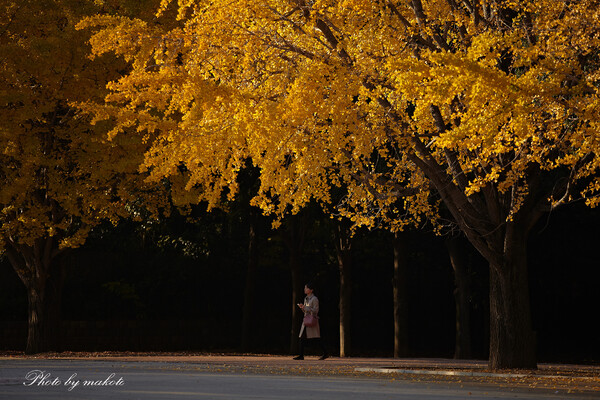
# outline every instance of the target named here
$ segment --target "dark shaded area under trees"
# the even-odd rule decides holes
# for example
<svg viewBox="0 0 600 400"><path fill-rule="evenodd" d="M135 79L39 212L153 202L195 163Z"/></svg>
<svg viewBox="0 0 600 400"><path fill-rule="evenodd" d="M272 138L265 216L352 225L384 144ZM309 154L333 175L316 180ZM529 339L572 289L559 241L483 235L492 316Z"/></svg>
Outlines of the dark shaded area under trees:
<svg viewBox="0 0 600 400"><path fill-rule="evenodd" d="M244 344L244 350L286 354L290 351L291 309L291 283L289 246L285 243L284 227L272 231L269 220L240 207L207 213L199 207L192 211L193 222L178 215L153 223L124 223L115 228L108 226L96 230L85 246L71 252L66 260L66 272L62 301L61 350L200 351L239 351L242 345L242 324L248 265L250 217L253 223L258 261L254 274L253 304L248 317L255 329L250 329ZM533 323L537 336L539 361L596 362L600 359L600 346L594 326L600 299L596 286L600 279L598 251L600 210L574 205L548 216L533 229L529 246L530 284ZM409 231L400 236L407 250L407 355L422 357L452 357L455 350L455 314L454 277L444 237L437 237L426 229ZM393 290L393 235L387 232L359 230L352 243L351 355L393 356L394 350ZM307 210L304 242L300 258L303 280L316 282L321 305L322 333L333 354L339 351L339 269L334 240L335 223L315 210ZM0 265L0 345L3 350L23 350L26 342L27 297L24 288L7 260L3 259ZM462 245L471 290L469 301L471 357L487 358L489 329L487 264L465 241Z"/></svg>

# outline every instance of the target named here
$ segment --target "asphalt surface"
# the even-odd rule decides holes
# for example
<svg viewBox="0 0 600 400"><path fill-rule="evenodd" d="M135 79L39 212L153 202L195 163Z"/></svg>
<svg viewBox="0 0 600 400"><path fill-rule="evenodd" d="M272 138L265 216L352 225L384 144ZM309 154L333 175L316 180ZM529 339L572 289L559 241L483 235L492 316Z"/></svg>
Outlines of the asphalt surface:
<svg viewBox="0 0 600 400"><path fill-rule="evenodd" d="M188 399L325 399L330 400L375 399L600 399L600 366L541 365L538 371L486 371L486 362L424 359L334 358L319 362L314 356L299 362L283 356L234 356L220 355L191 356L171 355L150 356L144 355L106 356L98 355L83 357L59 355L47 355L36 358L24 357L0 357L0 399Z"/></svg>

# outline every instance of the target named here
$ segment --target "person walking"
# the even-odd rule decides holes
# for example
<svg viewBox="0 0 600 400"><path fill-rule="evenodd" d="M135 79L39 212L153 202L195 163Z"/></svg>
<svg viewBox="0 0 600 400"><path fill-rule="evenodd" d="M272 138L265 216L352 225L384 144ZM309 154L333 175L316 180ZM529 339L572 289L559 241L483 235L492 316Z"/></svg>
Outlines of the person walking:
<svg viewBox="0 0 600 400"><path fill-rule="evenodd" d="M293 359L296 360L304 360L304 354L305 342L309 340L320 347L322 351L322 355L318 360L324 360L329 357L320 335L320 327L318 314L319 312L319 301L316 295L314 295L314 287L310 282L304 286L304 292L306 296L304 299L304 303L299 303L298 305L304 313L304 317L299 336L299 355ZM311 323L310 319L314 320Z"/></svg>

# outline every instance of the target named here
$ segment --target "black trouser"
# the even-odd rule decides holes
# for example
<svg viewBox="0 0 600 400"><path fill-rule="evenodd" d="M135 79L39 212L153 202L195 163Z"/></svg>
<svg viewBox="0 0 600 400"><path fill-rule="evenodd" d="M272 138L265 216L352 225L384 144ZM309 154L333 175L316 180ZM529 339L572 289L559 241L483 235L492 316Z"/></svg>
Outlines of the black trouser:
<svg viewBox="0 0 600 400"><path fill-rule="evenodd" d="M303 357L304 355L304 349L307 342L313 342L310 344L312 344L316 345L320 347L324 356L327 355L327 351L325 346L321 338L320 337L307 339L306 337L306 333L304 332L299 341L299 356Z"/></svg>

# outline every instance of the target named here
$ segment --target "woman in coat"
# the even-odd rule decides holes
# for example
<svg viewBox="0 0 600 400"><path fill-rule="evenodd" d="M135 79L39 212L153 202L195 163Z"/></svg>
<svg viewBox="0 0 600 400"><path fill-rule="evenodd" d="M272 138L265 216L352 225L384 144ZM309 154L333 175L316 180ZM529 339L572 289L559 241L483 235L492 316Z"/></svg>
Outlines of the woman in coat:
<svg viewBox="0 0 600 400"><path fill-rule="evenodd" d="M297 360L304 360L304 349L306 340L310 340L319 346L322 351L322 356L318 359L323 360L329 357L320 336L320 328L318 316L319 308L319 300L314 294L314 286L310 283L305 285L304 292L306 296L303 304L297 304L303 311L305 316L309 314L313 315L316 319L316 324L312 326L305 326L304 320L299 335L300 340L299 343L299 355L293 359Z"/></svg>

